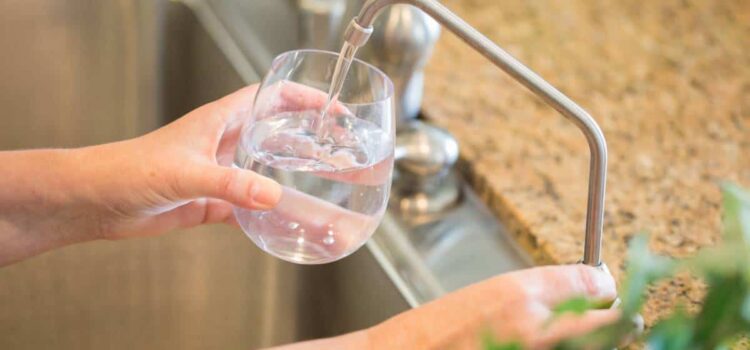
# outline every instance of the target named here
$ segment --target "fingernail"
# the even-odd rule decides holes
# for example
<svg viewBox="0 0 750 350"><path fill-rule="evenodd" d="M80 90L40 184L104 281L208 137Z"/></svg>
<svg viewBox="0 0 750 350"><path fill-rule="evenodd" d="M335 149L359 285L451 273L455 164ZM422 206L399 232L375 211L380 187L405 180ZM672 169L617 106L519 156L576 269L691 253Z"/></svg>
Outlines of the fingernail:
<svg viewBox="0 0 750 350"><path fill-rule="evenodd" d="M261 210L267 210L276 206L280 201L282 192L282 188L280 184L270 178L259 176L254 185L250 189L250 197L252 200L255 207Z"/></svg>
<svg viewBox="0 0 750 350"><path fill-rule="evenodd" d="M617 294L615 282L613 278L606 268L578 264L581 281L585 286L588 297L595 299L603 303L611 301L616 298Z"/></svg>
<svg viewBox="0 0 750 350"><path fill-rule="evenodd" d="M613 277L605 267L603 268L596 268L596 270L593 274L597 289L599 297L610 300L616 298L617 296L616 284Z"/></svg>

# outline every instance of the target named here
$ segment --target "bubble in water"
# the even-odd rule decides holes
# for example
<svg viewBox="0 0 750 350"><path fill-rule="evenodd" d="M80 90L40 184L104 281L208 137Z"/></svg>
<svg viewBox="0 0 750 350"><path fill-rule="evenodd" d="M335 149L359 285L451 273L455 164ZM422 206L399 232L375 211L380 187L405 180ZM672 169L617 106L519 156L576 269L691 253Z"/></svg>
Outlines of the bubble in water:
<svg viewBox="0 0 750 350"><path fill-rule="evenodd" d="M294 154L294 148L290 145L285 145L283 148L285 152L289 153L290 155L293 154Z"/></svg>
<svg viewBox="0 0 750 350"><path fill-rule="evenodd" d="M236 166L252 169L278 179L280 175L290 190L284 194L301 192L316 185L328 186L328 181L334 181L336 191L326 191L318 198L309 198L311 206L321 201L328 201L337 206L334 210L338 213L342 211L346 216L338 224L333 217L314 225L298 219L298 202L294 200L282 201L279 208L266 211L251 211L235 208L243 229L263 250L295 263L319 263L330 262L350 253L362 245L372 232L374 225L368 224L380 220L380 212L375 214L357 212L361 207L384 206L387 183L376 186L364 186L324 175L352 170L372 173L380 171L377 162L383 161L390 171L389 159L383 158L389 149L390 136L377 125L350 115L340 117L332 115L329 121L323 121L324 128L316 130L314 116L320 114L313 110L308 116L298 110L257 121L250 135L243 135L242 144L244 153L235 162ZM351 220L354 224L366 219L367 225L347 225ZM308 226L313 230L309 234L305 232ZM339 242L339 229L343 237ZM309 196L299 196L307 201Z"/></svg>
<svg viewBox="0 0 750 350"><path fill-rule="evenodd" d="M356 162L360 164L366 164L368 161L368 156L365 152L359 151L358 152L354 152L355 156Z"/></svg>
<svg viewBox="0 0 750 350"><path fill-rule="evenodd" d="M332 136L328 135L322 139L323 143L327 145L335 145L336 143L335 139Z"/></svg>

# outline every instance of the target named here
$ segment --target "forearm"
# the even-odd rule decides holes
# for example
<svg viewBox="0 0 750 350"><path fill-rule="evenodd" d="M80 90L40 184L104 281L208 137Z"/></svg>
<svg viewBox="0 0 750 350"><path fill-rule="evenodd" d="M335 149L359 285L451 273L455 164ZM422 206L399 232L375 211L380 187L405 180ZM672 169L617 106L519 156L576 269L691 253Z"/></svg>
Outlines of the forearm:
<svg viewBox="0 0 750 350"><path fill-rule="evenodd" d="M477 349L482 335L490 328L488 321L482 318L482 308L478 308L477 301L486 299L479 290L469 289L459 294L451 293L439 299L395 316L373 327L369 331L370 341L379 345L374 348L391 349L423 349L427 350L448 349ZM494 307L488 302L484 309Z"/></svg>
<svg viewBox="0 0 750 350"><path fill-rule="evenodd" d="M358 331L331 338L319 339L274 347L266 350L313 350L322 349L337 350L360 349L364 350L373 349L475 349L479 347L482 331L488 331L487 324L483 328L481 319L478 312L467 304L472 304L472 299L461 302L454 295L415 309L407 311L368 329Z"/></svg>
<svg viewBox="0 0 750 350"><path fill-rule="evenodd" d="M22 151L0 152L0 162L5 170L0 176L0 266L9 264L57 247L90 239L96 229L96 220L79 198L75 190L77 186L76 173L80 167L76 166L80 151L72 150L32 150Z"/></svg>
<svg viewBox="0 0 750 350"><path fill-rule="evenodd" d="M320 339L291 344L276 347L266 350L316 350L320 349L335 350L339 350L360 349L364 350L373 349L381 349L381 348L370 342L368 330L361 330L358 331L331 338Z"/></svg>

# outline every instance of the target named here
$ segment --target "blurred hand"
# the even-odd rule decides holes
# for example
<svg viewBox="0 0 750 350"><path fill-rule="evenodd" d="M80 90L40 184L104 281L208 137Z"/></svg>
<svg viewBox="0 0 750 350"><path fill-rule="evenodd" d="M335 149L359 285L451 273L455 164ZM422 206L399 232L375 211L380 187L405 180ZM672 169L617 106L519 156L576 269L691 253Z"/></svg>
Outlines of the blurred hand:
<svg viewBox="0 0 750 350"><path fill-rule="evenodd" d="M481 350L483 336L491 335L499 343L519 342L527 349L548 349L563 339L585 334L609 323L616 321L619 316L619 310L593 310L580 315L564 315L552 321L552 309L561 302L577 296L605 302L613 301L616 296L615 282L609 273L587 266L578 264L574 265L540 267L503 274L456 291L420 307L406 311L374 327L332 338L315 340L278 347L273 350L305 350L326 349L333 350L356 349L418 349L422 350L457 349Z"/></svg>
<svg viewBox="0 0 750 350"><path fill-rule="evenodd" d="M587 333L610 322L614 322L619 316L619 310L593 310L579 316L565 315L550 323L553 308L561 302L576 296L582 296L604 302L613 301L616 297L616 285L611 275L593 267L578 264L563 266L546 266L504 274L462 289L416 309L401 314L369 330L369 342L376 345L372 348L413 349L481 349L481 338L489 333L501 342L519 341L528 349L546 349L562 339Z"/></svg>

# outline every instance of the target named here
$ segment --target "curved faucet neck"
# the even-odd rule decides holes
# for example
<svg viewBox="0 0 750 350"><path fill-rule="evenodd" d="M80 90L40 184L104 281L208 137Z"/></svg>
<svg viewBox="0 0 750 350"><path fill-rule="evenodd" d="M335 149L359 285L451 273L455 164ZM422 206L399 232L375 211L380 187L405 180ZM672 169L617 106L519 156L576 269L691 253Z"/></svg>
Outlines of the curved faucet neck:
<svg viewBox="0 0 750 350"><path fill-rule="evenodd" d="M489 60L546 102L578 127L587 139L590 155L589 179L584 251L582 263L597 266L601 264L601 252L607 165L607 149L605 137L595 120L582 108L531 70L438 2L434 0L367 0L358 15L350 24L345 35L345 40L358 47L364 44L372 31L372 25L380 10L392 4L408 4L419 8L456 35Z"/></svg>

